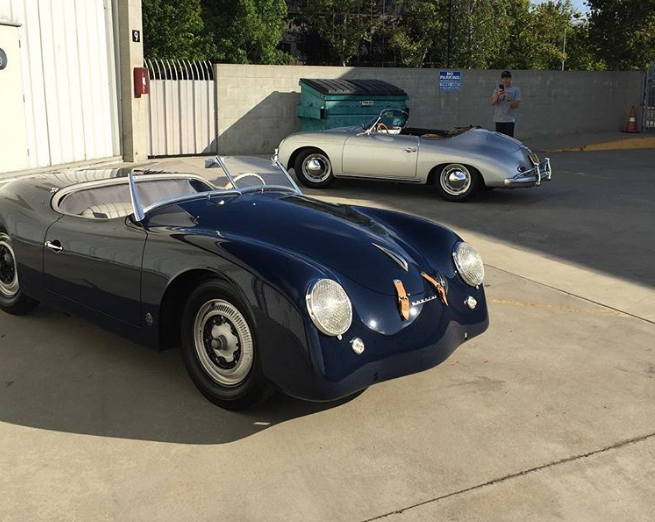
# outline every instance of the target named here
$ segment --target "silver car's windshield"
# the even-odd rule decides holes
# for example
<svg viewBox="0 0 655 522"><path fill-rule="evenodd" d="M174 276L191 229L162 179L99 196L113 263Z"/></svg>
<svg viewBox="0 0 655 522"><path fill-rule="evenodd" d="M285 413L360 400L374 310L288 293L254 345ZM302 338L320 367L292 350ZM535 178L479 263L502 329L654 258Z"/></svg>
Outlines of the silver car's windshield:
<svg viewBox="0 0 655 522"><path fill-rule="evenodd" d="M381 124L389 129L400 131L405 127L408 119L408 113L398 109L386 109L377 116L362 126L362 130L368 130L375 126Z"/></svg>

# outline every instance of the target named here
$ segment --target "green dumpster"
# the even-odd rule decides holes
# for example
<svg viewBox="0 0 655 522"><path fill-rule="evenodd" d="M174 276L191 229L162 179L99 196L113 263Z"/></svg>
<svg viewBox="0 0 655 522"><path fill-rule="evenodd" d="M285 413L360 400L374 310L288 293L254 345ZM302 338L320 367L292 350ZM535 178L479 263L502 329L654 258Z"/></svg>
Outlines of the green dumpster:
<svg viewBox="0 0 655 522"><path fill-rule="evenodd" d="M296 112L301 121L301 131L321 130L339 127L358 125L366 123L386 108L393 108L407 110L407 94L401 89L387 82L372 79L354 80L328 79L309 79L301 78L299 83L301 88L301 102L297 107Z"/></svg>

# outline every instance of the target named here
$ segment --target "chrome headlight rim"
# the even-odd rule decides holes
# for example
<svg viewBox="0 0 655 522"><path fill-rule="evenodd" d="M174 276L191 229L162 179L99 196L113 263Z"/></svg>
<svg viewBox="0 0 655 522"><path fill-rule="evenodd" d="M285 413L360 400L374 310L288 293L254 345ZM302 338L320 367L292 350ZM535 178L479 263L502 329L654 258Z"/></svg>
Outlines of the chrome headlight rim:
<svg viewBox="0 0 655 522"><path fill-rule="evenodd" d="M484 264L481 256L477 250L471 245L464 241L460 241L454 245L452 254L455 266L458 273L462 280L469 286L477 288L484 282ZM470 272L470 270L463 266L460 256L460 249L464 248L470 249L474 254L479 262L479 277L474 277Z"/></svg>
<svg viewBox="0 0 655 522"><path fill-rule="evenodd" d="M320 332L331 337L338 337L344 334L349 329L352 324L353 314L351 301L341 284L332 279L322 278L314 281L310 284L306 293L306 304L309 315L313 323ZM342 300L346 307L346 320L337 328L331 328L322 321L319 313L316 309L315 296L314 292L318 289L320 285L336 285L334 288L346 299Z"/></svg>

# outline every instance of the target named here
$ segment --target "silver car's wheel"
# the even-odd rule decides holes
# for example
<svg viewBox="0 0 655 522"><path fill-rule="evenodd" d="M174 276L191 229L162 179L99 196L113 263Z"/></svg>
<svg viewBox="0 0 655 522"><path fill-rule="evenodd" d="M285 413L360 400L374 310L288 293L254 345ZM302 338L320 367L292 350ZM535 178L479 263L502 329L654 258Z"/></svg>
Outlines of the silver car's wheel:
<svg viewBox="0 0 655 522"><path fill-rule="evenodd" d="M253 365L254 353L252 336L247 321L235 306L224 300L216 299L205 303L197 312L194 324L194 344L197 357L207 375L219 385L230 387L236 386L243 382L248 375Z"/></svg>
<svg viewBox="0 0 655 522"><path fill-rule="evenodd" d="M474 169L465 165L452 163L444 166L439 172L436 184L438 191L444 199L451 201L462 201L467 199L477 190L479 183L479 173Z"/></svg>
<svg viewBox="0 0 655 522"><path fill-rule="evenodd" d="M302 173L310 182L319 183L326 181L330 176L332 171L330 162L328 158L322 154L315 153L306 158L302 165Z"/></svg>
<svg viewBox="0 0 655 522"><path fill-rule="evenodd" d="M451 164L444 168L440 176L440 183L445 192L453 196L460 196L466 193L472 185L472 177L470 171L465 166L458 164Z"/></svg>
<svg viewBox="0 0 655 522"><path fill-rule="evenodd" d="M334 179L330 160L326 154L317 149L308 149L301 152L297 157L294 164L296 175L301 183L308 187L317 188L327 187Z"/></svg>
<svg viewBox="0 0 655 522"><path fill-rule="evenodd" d="M0 295L8 299L14 298L20 290L18 276L17 265L13 249L9 241L9 237L5 234L0 234Z"/></svg>

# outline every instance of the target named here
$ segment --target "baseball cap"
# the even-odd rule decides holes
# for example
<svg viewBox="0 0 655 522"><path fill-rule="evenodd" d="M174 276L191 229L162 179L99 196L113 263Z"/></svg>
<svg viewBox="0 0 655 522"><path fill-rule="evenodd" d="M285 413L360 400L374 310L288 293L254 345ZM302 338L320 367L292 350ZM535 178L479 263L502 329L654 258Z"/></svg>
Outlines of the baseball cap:
<svg viewBox="0 0 655 522"><path fill-rule="evenodd" d="M500 77L503 78L511 78L512 76L511 72L507 70L505 70L501 73Z"/></svg>

